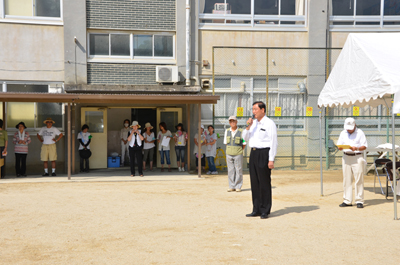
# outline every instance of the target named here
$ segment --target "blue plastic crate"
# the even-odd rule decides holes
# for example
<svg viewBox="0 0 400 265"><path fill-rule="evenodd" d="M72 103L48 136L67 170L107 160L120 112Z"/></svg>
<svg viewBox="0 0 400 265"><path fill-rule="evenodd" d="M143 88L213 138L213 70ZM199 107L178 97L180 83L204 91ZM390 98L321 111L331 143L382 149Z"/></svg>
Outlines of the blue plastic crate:
<svg viewBox="0 0 400 265"><path fill-rule="evenodd" d="M109 168L115 168L120 167L120 157L108 157L107 166Z"/></svg>

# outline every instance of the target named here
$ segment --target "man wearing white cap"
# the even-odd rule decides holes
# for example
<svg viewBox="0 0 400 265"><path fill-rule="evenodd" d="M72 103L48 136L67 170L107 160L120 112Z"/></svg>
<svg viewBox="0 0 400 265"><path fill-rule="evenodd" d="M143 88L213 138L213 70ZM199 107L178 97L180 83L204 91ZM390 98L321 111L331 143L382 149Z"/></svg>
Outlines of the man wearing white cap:
<svg viewBox="0 0 400 265"><path fill-rule="evenodd" d="M344 202L338 206L343 207L352 206L353 195L352 188L352 179L354 174L355 184L355 201L357 205L357 208L363 208L364 200L364 165L365 161L362 154L364 150L368 147L365 135L361 129L357 128L354 118L346 118L344 125L344 129L341 133L337 142L337 145L349 145L350 149L344 149L340 146L338 150L343 150L342 166L343 172Z"/></svg>
<svg viewBox="0 0 400 265"><path fill-rule="evenodd" d="M226 146L226 158L228 173L229 187L228 192L236 191L240 193L243 182L243 174L242 170L243 156L243 146L245 143L242 136L243 130L237 127L237 120L236 116L230 116L229 119L230 128L225 131L224 139L224 143Z"/></svg>

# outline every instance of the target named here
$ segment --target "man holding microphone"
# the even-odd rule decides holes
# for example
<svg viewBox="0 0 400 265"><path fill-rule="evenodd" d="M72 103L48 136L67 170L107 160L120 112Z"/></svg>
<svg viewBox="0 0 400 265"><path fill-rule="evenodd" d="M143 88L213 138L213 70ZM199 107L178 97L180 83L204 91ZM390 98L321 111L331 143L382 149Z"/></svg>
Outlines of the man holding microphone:
<svg viewBox="0 0 400 265"><path fill-rule="evenodd" d="M275 123L265 115L266 109L265 103L258 101L253 103L252 112L254 116L254 122L252 117L247 122L247 126L242 135L244 140L246 141L251 149L249 165L250 173L250 178L252 194L253 209L252 213L246 215L246 217L255 217L260 216L261 219L266 219L270 213L272 204L271 175L271 171L274 167L274 161L277 151L277 129Z"/></svg>

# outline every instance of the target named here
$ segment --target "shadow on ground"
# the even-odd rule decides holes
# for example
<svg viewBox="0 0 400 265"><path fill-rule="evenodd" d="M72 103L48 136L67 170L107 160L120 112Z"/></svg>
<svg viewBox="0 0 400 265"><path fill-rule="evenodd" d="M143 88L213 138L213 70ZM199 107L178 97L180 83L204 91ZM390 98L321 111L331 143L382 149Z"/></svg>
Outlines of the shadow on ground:
<svg viewBox="0 0 400 265"><path fill-rule="evenodd" d="M309 206L303 206L285 207L285 208L271 213L270 216L271 217L276 217L292 213L301 213L308 212L320 209L320 207L318 206L313 205Z"/></svg>

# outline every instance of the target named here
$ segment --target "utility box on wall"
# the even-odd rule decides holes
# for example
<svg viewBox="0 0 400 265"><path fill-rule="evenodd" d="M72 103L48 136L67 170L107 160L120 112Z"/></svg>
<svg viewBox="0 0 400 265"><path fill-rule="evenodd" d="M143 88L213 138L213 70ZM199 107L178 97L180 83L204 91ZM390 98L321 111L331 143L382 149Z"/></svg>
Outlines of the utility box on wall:
<svg viewBox="0 0 400 265"><path fill-rule="evenodd" d="M156 82L161 83L176 83L180 81L179 75L178 66L157 66L156 69Z"/></svg>

